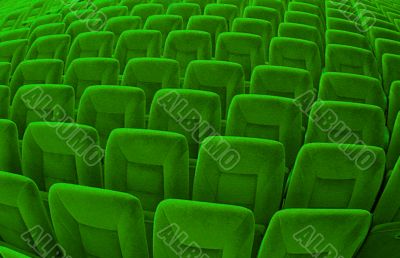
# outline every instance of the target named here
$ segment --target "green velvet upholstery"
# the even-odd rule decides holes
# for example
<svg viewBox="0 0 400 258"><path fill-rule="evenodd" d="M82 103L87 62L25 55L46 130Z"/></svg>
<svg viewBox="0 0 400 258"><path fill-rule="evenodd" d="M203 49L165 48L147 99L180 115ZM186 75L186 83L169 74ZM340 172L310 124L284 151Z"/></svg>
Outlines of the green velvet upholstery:
<svg viewBox="0 0 400 258"><path fill-rule="evenodd" d="M368 36L370 41L370 45L375 46L375 43L376 39L381 38L390 39L396 41L400 41L400 32L399 32L396 30L387 29L373 26L368 30Z"/></svg>
<svg viewBox="0 0 400 258"><path fill-rule="evenodd" d="M318 16L308 13L296 11L285 11L284 21L290 23L295 23L312 26L316 28L321 34L321 39L323 43L325 40L324 34L325 32L325 28L322 22Z"/></svg>
<svg viewBox="0 0 400 258"><path fill-rule="evenodd" d="M260 6L275 9L279 13L280 21L283 21L284 17L285 9L283 1L275 0L252 0L252 5L256 6Z"/></svg>
<svg viewBox="0 0 400 258"><path fill-rule="evenodd" d="M36 39L29 49L27 54L25 58L26 60L33 59L59 59L65 62L69 49L71 39L68 34L60 34L54 35L44 36Z"/></svg>
<svg viewBox="0 0 400 258"><path fill-rule="evenodd" d="M363 35L356 33L340 30L336 30L328 29L326 32L326 43L327 45L331 44L335 44L351 46L361 48L368 50L370 50L370 47L368 43L367 38Z"/></svg>
<svg viewBox="0 0 400 258"><path fill-rule="evenodd" d="M393 54L400 55L400 40L395 40L389 39L379 38L375 40L375 54L377 62L379 72L382 73L382 63L383 55L388 53Z"/></svg>
<svg viewBox="0 0 400 258"><path fill-rule="evenodd" d="M4 119L0 119L0 147L1 151L0 162L0 171L3 171L20 174L21 172L21 164L19 147L18 138L18 132L16 124L10 120Z"/></svg>
<svg viewBox="0 0 400 258"><path fill-rule="evenodd" d="M355 47L335 44L331 44L326 47L326 63L325 72L339 72L350 73L368 76L375 78L380 79L380 75L378 71L376 59L371 51Z"/></svg>
<svg viewBox="0 0 400 258"><path fill-rule="evenodd" d="M186 72L187 67L190 62L194 60L207 60L211 59L212 52L211 41L211 37L209 33L203 31L191 30L176 30L169 33L165 43L164 53L163 57L174 59L179 62L180 70L180 74L182 78Z"/></svg>
<svg viewBox="0 0 400 258"><path fill-rule="evenodd" d="M108 58L78 58L73 61L68 69L65 73L64 80L64 84L73 86L75 92L76 104L78 107L80 98L84 91L88 86L95 85L118 85L118 78L119 70L118 61L114 59Z"/></svg>
<svg viewBox="0 0 400 258"><path fill-rule="evenodd" d="M378 194L384 177L385 161L385 155L384 150L378 147L352 144L320 143L310 143L303 146L299 153L292 172L284 206L284 208L307 208L346 209L344 208L371 210L374 204Z"/></svg>
<svg viewBox="0 0 400 258"><path fill-rule="evenodd" d="M44 36L48 36L58 34L63 34L65 30L65 25L66 24L59 22L56 23L44 24L37 27L30 33L29 41L29 45L32 45L35 41L37 39Z"/></svg>
<svg viewBox="0 0 400 258"><path fill-rule="evenodd" d="M220 98L216 93L190 89L161 89L155 94L151 108L148 127L149 129L175 132L183 134L187 139L189 147L190 158L197 159L199 144L207 137L220 131L221 115L221 107Z"/></svg>
<svg viewBox="0 0 400 258"><path fill-rule="evenodd" d="M265 7L261 6L247 6L244 10L243 18L252 18L264 20L270 22L272 27L273 36L277 36L278 26L280 22L280 17L278 11L272 8Z"/></svg>
<svg viewBox="0 0 400 258"><path fill-rule="evenodd" d="M336 18L331 17L326 19L326 28L329 30L340 30L354 33L363 34L361 25L351 20Z"/></svg>
<svg viewBox="0 0 400 258"><path fill-rule="evenodd" d="M12 103L10 114L10 118L17 124L19 137L22 139L26 128L31 122L42 121L57 121L72 120L74 107L74 89L70 86L66 85L52 84L43 85L37 84L35 85L27 85L20 87L16 94Z"/></svg>
<svg viewBox="0 0 400 258"><path fill-rule="evenodd" d="M111 134L109 142L106 149L105 168L105 188L128 193L135 195L141 202L144 212L146 232L149 245L149 251L151 251L154 214L158 205L162 200L171 198L184 199L189 199L189 158L188 145L186 139L183 135L177 133L151 130L131 129L116 129ZM124 144L127 142L131 144Z"/></svg>
<svg viewBox="0 0 400 258"><path fill-rule="evenodd" d="M216 53L216 58L217 60L233 62L241 64L243 68L245 76L245 81L250 81L252 71L256 66L265 64L265 55L264 53L265 49L262 38L258 35L240 32L226 32L220 34L217 42Z"/></svg>
<svg viewBox="0 0 400 258"><path fill-rule="evenodd" d="M200 202L180 200L166 200L161 202L156 212L155 218L154 235L153 242L154 258L158 258L171 257L171 258L199 256L214 258L219 257L240 258L250 258L253 240L254 230L254 217L250 210L240 207L228 205Z"/></svg>
<svg viewBox="0 0 400 258"><path fill-rule="evenodd" d="M22 166L23 174L33 180L41 191L48 192L52 185L59 183L64 183L77 184L98 187L102 187L103 184L100 159L104 155L98 144L98 134L96 130L89 126L72 123L40 122L33 122L27 128L23 139L22 150Z"/></svg>
<svg viewBox="0 0 400 258"><path fill-rule="evenodd" d="M10 89L8 86L4 85L0 85L0 119L7 119L9 115L10 93Z"/></svg>
<svg viewBox="0 0 400 258"><path fill-rule="evenodd" d="M132 86L141 88L145 92L146 114L149 113L153 98L157 91L162 88L179 88L180 86L179 64L176 60L164 58L134 58L129 61L126 67L122 80L121 85Z"/></svg>
<svg viewBox="0 0 400 258"><path fill-rule="evenodd" d="M160 31L162 35L161 50L162 51L163 51L165 44L166 39L170 32L176 30L181 30L185 28L183 25L183 21L182 17L178 15L173 15L167 14L165 15L153 15L149 17L144 25L144 29L149 30L156 30Z"/></svg>
<svg viewBox="0 0 400 258"><path fill-rule="evenodd" d="M393 130L395 122L397 115L400 110L400 81L394 81L391 86L390 88L389 97L388 95L389 102L387 118L387 126L391 132L395 131Z"/></svg>
<svg viewBox="0 0 400 258"><path fill-rule="evenodd" d="M321 82L318 95L318 98L322 100L335 101L342 101L356 103L361 103L375 105L386 111L386 98L379 80L368 76L347 73L327 72L321 75Z"/></svg>
<svg viewBox="0 0 400 258"><path fill-rule="evenodd" d="M114 128L144 128L145 122L144 116L145 114L145 94L143 90L134 87L100 86L91 86L84 91L81 98L77 118L78 123L92 126L98 131L99 135L100 144L102 148L105 148L109 135Z"/></svg>
<svg viewBox="0 0 400 258"><path fill-rule="evenodd" d="M253 211L256 225L253 248L253 255L257 252L268 224L273 214L280 208L284 184L284 149L281 143L271 140L226 136L217 136L207 138L202 144L200 150L196 170L193 188L193 200L241 206ZM230 155L229 151L234 151L237 155Z"/></svg>
<svg viewBox="0 0 400 258"><path fill-rule="evenodd" d="M129 194L107 190L76 185L62 184L56 184L50 189L49 198L51 216L58 242L66 251L66 253L72 257L96 257L103 258L110 257L123 258L149 257L145 235L144 220L142 209L139 199Z"/></svg>
<svg viewBox="0 0 400 258"><path fill-rule="evenodd" d="M123 73L126 65L130 59L140 57L160 57L161 53L162 35L160 31L154 30L127 30L122 33L117 44L114 56L119 62L120 66L121 73Z"/></svg>
<svg viewBox="0 0 400 258"><path fill-rule="evenodd" d="M165 11L166 10L167 10L170 4L177 3L181 2L178 0L149 0L149 2L154 3L162 4Z"/></svg>
<svg viewBox="0 0 400 258"><path fill-rule="evenodd" d="M1 232L0 234L1 238L0 245L5 245L13 249L19 249L29 254L29 257L37 257L40 255L34 251L36 250L45 252L50 257L62 257L57 255L57 248L53 249L56 244L50 221L40 197L39 190L33 181L26 177L6 172L0 172L0 190L1 220L0 218ZM46 248L51 248L50 250Z"/></svg>
<svg viewBox="0 0 400 258"><path fill-rule="evenodd" d="M30 27L30 32L32 32L39 26L48 24L52 23L56 23L61 22L62 18L61 14L57 13L55 13L53 14L43 15L35 19L32 23Z"/></svg>
<svg viewBox="0 0 400 258"><path fill-rule="evenodd" d="M188 22L189 18L192 16L199 15L201 14L201 10L199 5L195 3L173 3L168 6L168 8L166 12L167 15L177 15L182 17L183 21L183 28L186 29Z"/></svg>
<svg viewBox="0 0 400 258"><path fill-rule="evenodd" d="M388 54L388 53L383 55L382 60L382 70L383 84L383 88L386 94L389 95L391 86L394 81L400 80L400 73L398 73L398 70L400 66L400 55L392 54Z"/></svg>
<svg viewBox="0 0 400 258"><path fill-rule="evenodd" d="M311 4L298 2L290 2L288 6L288 11L295 11L313 14L318 16L323 23L325 22L325 15L323 14L321 9L317 6Z"/></svg>
<svg viewBox="0 0 400 258"><path fill-rule="evenodd" d="M119 5L128 7L128 11L131 12L134 7L139 4L142 4L148 2L145 0L121 0L119 4Z"/></svg>
<svg viewBox="0 0 400 258"><path fill-rule="evenodd" d="M125 16L129 15L128 14L128 7L124 6L106 6L108 7L104 7L98 10L97 14L97 18L100 18L105 20L106 21L114 17Z"/></svg>
<svg viewBox="0 0 400 258"><path fill-rule="evenodd" d="M204 15L207 15L220 16L225 18L227 22L229 31L231 30L234 19L239 16L239 9L237 6L230 4L224 4L210 3L205 7L204 11Z"/></svg>
<svg viewBox="0 0 400 258"><path fill-rule="evenodd" d="M121 35L124 31L129 30L141 29L142 27L142 22L140 17L138 16L121 16L119 17L114 17L110 19L108 19L106 24L104 30L107 31L113 32L115 36L114 41L114 48L115 48L118 42Z"/></svg>
<svg viewBox="0 0 400 258"><path fill-rule="evenodd" d="M274 140L282 143L285 148L285 153L286 167L290 168L292 167L303 140L302 127L302 113L295 103L294 100L280 97L254 94L249 95L239 95L233 98L228 114L226 128L226 135L260 138Z"/></svg>
<svg viewBox="0 0 400 258"><path fill-rule="evenodd" d="M395 117L395 120L392 128L392 132L390 140L388 147L386 159L386 166L387 174L390 175L396 163L400 156L400 136L399 132L400 128L400 117L399 113L396 113Z"/></svg>
<svg viewBox="0 0 400 258"><path fill-rule="evenodd" d="M17 91L21 86L31 84L60 84L63 72L63 68L64 64L61 60L53 59L37 59L35 60L27 60L20 63L17 68L11 80L10 85L11 99L13 99Z"/></svg>
<svg viewBox="0 0 400 258"><path fill-rule="evenodd" d="M325 4L327 4L323 1L315 0L293 0L293 2L307 3L308 4L313 5L319 7L323 12L325 9Z"/></svg>
<svg viewBox="0 0 400 258"><path fill-rule="evenodd" d="M204 12L204 10L206 6L207 5L211 3L215 3L214 2L213 0L183 0L184 3L194 3L199 5L201 10L201 14L205 13Z"/></svg>
<svg viewBox="0 0 400 258"><path fill-rule="evenodd" d="M209 60L195 60L190 63L185 77L183 88L201 90L213 92L219 95L222 109L221 111L222 118L225 119L228 112L231 101L234 96L239 94L243 94L245 90L244 81L244 73L241 65L232 62ZM206 74L209 76L204 76Z"/></svg>
<svg viewBox="0 0 400 258"><path fill-rule="evenodd" d="M7 62L0 62L0 85L9 85L10 76L11 74L11 63Z"/></svg>
<svg viewBox="0 0 400 258"><path fill-rule="evenodd" d="M15 40L3 42L0 43L0 62L7 62L11 63L11 74L13 74L16 68L19 64L24 59L27 49L28 40L24 39L18 39L20 40Z"/></svg>
<svg viewBox="0 0 400 258"><path fill-rule="evenodd" d="M387 144L388 134L385 125L384 111L377 106L364 104L334 101L317 101L311 109L308 127L305 137L305 142L320 142L358 144L362 144L383 147Z"/></svg>
<svg viewBox="0 0 400 258"><path fill-rule="evenodd" d="M142 23L145 24L145 21L146 23L148 17L154 15L160 15L164 13L164 8L162 4L154 3L142 3L134 6L131 12L131 16L137 16L141 17Z"/></svg>
<svg viewBox="0 0 400 258"><path fill-rule="evenodd" d="M385 20L383 20L375 18L374 28L375 27L377 27L385 29L389 29L395 31L397 31L396 25L389 21ZM373 20L373 17L370 17L368 18Z"/></svg>
<svg viewBox="0 0 400 258"><path fill-rule="evenodd" d="M228 31L228 27L227 22L225 18L220 16L206 15L196 15L190 17L188 22L187 29L190 30L197 30L204 31L210 33L212 44L212 56L215 56L215 52L216 44L218 37L220 33Z"/></svg>
<svg viewBox="0 0 400 258"><path fill-rule="evenodd" d="M79 58L98 57L111 57L113 50L114 34L111 32L106 31L102 32L88 32L79 34L73 42L70 49L68 56L67 55L66 67L69 67L72 61Z"/></svg>
<svg viewBox="0 0 400 258"><path fill-rule="evenodd" d="M294 23L281 23L279 26L278 32L278 36L281 37L286 37L299 39L306 40L313 42L318 46L319 51L322 65L324 65L325 60L324 50L325 46L323 45L320 32L315 27L307 25Z"/></svg>
<svg viewBox="0 0 400 258"><path fill-rule="evenodd" d="M369 212L361 210L351 209L334 209L330 210L318 209L289 209L277 212L272 219L263 241L262 246L259 252L258 258L272 257L276 258L295 257L315 257L319 256L332 257L354 257L354 256L364 240L368 232L372 217Z"/></svg>
<svg viewBox="0 0 400 258"><path fill-rule="evenodd" d="M250 18L236 18L233 23L232 30L234 32L248 33L260 36L262 40L262 44L264 47L265 60L268 61L269 55L269 48L270 42L273 36L272 30L272 26L270 22L258 19Z"/></svg>
<svg viewBox="0 0 400 258"><path fill-rule="evenodd" d="M321 72L321 58L318 47L315 43L310 41L299 39L284 37L276 37L271 40L270 51L270 65L291 67L304 69L310 72L313 82L315 88L319 83Z"/></svg>
<svg viewBox="0 0 400 258"><path fill-rule="evenodd" d="M228 4L235 5L239 10L239 11L240 16L243 12L244 8L248 3L248 1L246 0L217 0L216 3L219 4Z"/></svg>
<svg viewBox="0 0 400 258"><path fill-rule="evenodd" d="M342 7L338 9L330 7L328 7L325 12L326 14L326 18L331 18L348 19L355 20L360 19L357 15L352 12L348 12L346 9L346 7ZM340 2L339 5L341 4Z"/></svg>
<svg viewBox="0 0 400 258"><path fill-rule="evenodd" d="M75 21L84 20L88 19L89 17L92 18L97 15L92 11L94 10L86 9L87 10L83 9L84 10L79 10L71 12L70 12L64 17L63 21L65 24L66 28L69 28L71 24L75 22Z"/></svg>
<svg viewBox="0 0 400 258"><path fill-rule="evenodd" d="M71 23L67 28L65 33L70 35L71 37L71 42L72 44L79 34L87 32L91 32L90 26L87 25L90 24L95 24L99 22L100 22L100 20L92 19L83 19L81 20L79 19Z"/></svg>
<svg viewBox="0 0 400 258"><path fill-rule="evenodd" d="M28 38L29 30L28 28L19 28L21 29L16 29L3 32L0 32L0 42L10 41L11 40L26 39Z"/></svg>
<svg viewBox="0 0 400 258"><path fill-rule="evenodd" d="M3 246L0 246L0 256L4 258L28 258L30 257L23 254L16 251Z"/></svg>

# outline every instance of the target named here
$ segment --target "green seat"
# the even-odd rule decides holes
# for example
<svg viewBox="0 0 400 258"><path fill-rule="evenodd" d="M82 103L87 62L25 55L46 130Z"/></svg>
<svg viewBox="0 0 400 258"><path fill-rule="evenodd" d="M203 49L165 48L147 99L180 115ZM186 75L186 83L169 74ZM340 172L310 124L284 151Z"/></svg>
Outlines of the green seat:
<svg viewBox="0 0 400 258"><path fill-rule="evenodd" d="M278 11L272 8L265 7L261 6L247 6L244 10L243 18L251 18L264 20L270 22L272 27L273 36L277 35L278 28L280 21L280 19Z"/></svg>
<svg viewBox="0 0 400 258"><path fill-rule="evenodd" d="M19 64L21 62L22 62L25 56L27 49L28 41L25 39L21 39L19 40L14 40L0 43L0 62L7 62L11 63L11 75L12 75Z"/></svg>
<svg viewBox="0 0 400 258"><path fill-rule="evenodd" d="M99 86L92 86L85 90L81 97L77 118L77 123L84 124L94 127L98 131L99 135L100 147L105 148L109 136L112 130L116 128L144 128L145 122L144 118L145 112L145 93L140 89L133 87Z"/></svg>
<svg viewBox="0 0 400 258"><path fill-rule="evenodd" d="M388 54L388 53L383 55L382 60L382 70L383 84L383 88L386 94L389 95L391 85L394 81L399 80L400 80L400 74L398 70L400 66L400 55L392 54Z"/></svg>
<svg viewBox="0 0 400 258"><path fill-rule="evenodd" d="M288 6L288 11L295 11L313 14L318 16L322 22L324 25L325 23L325 16L322 12L321 8L318 7L318 6L306 3L298 2L290 2Z"/></svg>
<svg viewBox="0 0 400 258"><path fill-rule="evenodd" d="M61 60L65 62L69 49L71 37L67 34L59 34L57 35L51 35L38 38L30 47L27 54L25 58L26 60L33 59L57 59Z"/></svg>
<svg viewBox="0 0 400 258"><path fill-rule="evenodd" d="M285 149L285 163L287 168L291 168L298 152L302 144L303 139L302 126L302 114L300 110L297 106L294 100L280 97L255 94L249 95L240 95L233 98L227 118L226 129L226 135L268 139L282 143Z"/></svg>
<svg viewBox="0 0 400 258"><path fill-rule="evenodd" d="M36 40L37 39L44 36L48 36L58 34L63 34L65 29L65 24L63 23L51 23L49 24L40 25L30 33L29 42L30 47Z"/></svg>
<svg viewBox="0 0 400 258"><path fill-rule="evenodd" d="M219 4L231 4L237 6L239 10L239 14L242 15L243 12L245 7L248 5L248 0L217 0L216 3Z"/></svg>
<svg viewBox="0 0 400 258"><path fill-rule="evenodd" d="M141 17L137 16L121 16L119 17L114 17L108 20L105 26L104 30L107 31L113 32L115 36L114 43L114 48L115 48L117 44L122 33L127 30L132 30L141 29L142 25Z"/></svg>
<svg viewBox="0 0 400 258"><path fill-rule="evenodd" d="M137 16L141 17L142 23L145 24L147 20L148 17L154 15L160 15L164 13L164 8L162 4L154 3L142 3L134 6L131 12L131 16Z"/></svg>
<svg viewBox="0 0 400 258"><path fill-rule="evenodd" d="M327 8L325 12L326 14L326 18L334 18L345 19L356 20L361 19L355 13L348 10L346 10L347 5L343 8L338 8L340 9L332 8Z"/></svg>
<svg viewBox="0 0 400 258"><path fill-rule="evenodd" d="M366 37L360 34L341 30L336 30L328 29L326 32L326 43L327 45L334 44L350 46L356 47L368 50L372 50L371 49Z"/></svg>
<svg viewBox="0 0 400 258"><path fill-rule="evenodd" d="M101 20L97 19L86 19L82 20L78 20L73 22L67 29L65 33L71 36L71 43L73 43L78 36L82 33L89 32L93 32L97 31L97 29L93 30L90 28L97 26L98 26L98 24L102 22Z"/></svg>
<svg viewBox="0 0 400 258"><path fill-rule="evenodd" d="M240 207L229 205L218 204L181 200L166 200L161 202L156 212L154 226L154 237L153 242L154 258L162 258L167 257L176 258L200 254L204 257L213 257L250 258L254 233L254 217L250 210ZM182 236L177 239L176 236Z"/></svg>
<svg viewBox="0 0 400 258"><path fill-rule="evenodd" d="M5 85L0 85L0 119L7 119L9 114L10 95L10 90L9 86Z"/></svg>
<svg viewBox="0 0 400 258"><path fill-rule="evenodd" d="M147 3L147 0L121 0L119 4L119 5L124 6L126 6L128 8L128 12L130 13L136 5L141 4Z"/></svg>
<svg viewBox="0 0 400 258"><path fill-rule="evenodd" d="M385 29L394 30L392 31L397 31L397 29L396 25L389 21L385 20L383 20L375 18L375 22L374 21L373 26ZM370 20L374 19L373 17L368 17ZM373 21L372 21L368 23L371 23L371 25ZM366 22L368 22L367 20Z"/></svg>
<svg viewBox="0 0 400 258"><path fill-rule="evenodd" d="M216 60L226 61L238 63L243 67L244 72L246 81L250 81L251 75L253 70L256 66L265 64L265 55L264 53L265 49L262 38L258 35L251 34L239 32L226 32L220 34L217 42L216 53Z"/></svg>
<svg viewBox="0 0 400 258"><path fill-rule="evenodd" d="M50 14L41 16L35 19L32 23L30 27L30 32L32 32L39 26L52 23L56 23L61 22L62 18L61 14L57 13L53 13L55 14Z"/></svg>
<svg viewBox="0 0 400 258"><path fill-rule="evenodd" d="M260 6L274 9L279 13L280 21L282 21L284 20L284 16L285 10L284 2L279 0L252 0L252 5L255 6Z"/></svg>
<svg viewBox="0 0 400 258"><path fill-rule="evenodd" d="M63 71L63 63L61 60L53 59L37 59L35 60L27 60L20 63L17 68L12 78L10 83L10 87L11 99L13 99L17 91L21 86L29 84L60 84Z"/></svg>
<svg viewBox="0 0 400 258"><path fill-rule="evenodd" d="M213 92L219 95L222 109L222 118L225 119L228 112L231 101L234 96L239 94L243 94L245 90L244 85L244 73L241 65L232 62L209 60L197 60L191 62L188 67L183 86L183 88L200 90ZM206 74L209 76L204 76Z"/></svg>
<svg viewBox="0 0 400 258"><path fill-rule="evenodd" d="M299 153L291 175L285 202L283 208L309 208L313 209L317 208L332 209L362 209L370 211L380 190L384 175L385 163L385 153L380 147L362 145L335 143L310 143L303 146Z"/></svg>
<svg viewBox="0 0 400 258"><path fill-rule="evenodd" d="M381 38L379 38L375 40L375 54L378 66L378 69L381 74L382 72L382 63L383 55L387 53L393 54L400 55L400 41L389 39Z"/></svg>
<svg viewBox="0 0 400 258"><path fill-rule="evenodd" d="M383 91L380 80L366 76L347 73L327 72L321 75L321 81L318 95L318 99L330 101L342 101L356 103L361 103L379 106L383 110L387 109L386 97Z"/></svg>
<svg viewBox="0 0 400 258"><path fill-rule="evenodd" d="M150 113L150 108L154 96L157 91L162 88L180 88L179 64L176 60L164 58L136 58L129 61L124 72L121 85L139 87L145 92L146 114Z"/></svg>
<svg viewBox="0 0 400 258"><path fill-rule="evenodd" d="M239 10L237 6L230 4L225 4L209 3L211 4L207 4L204 10L204 15L208 15L224 17L227 23L229 31L232 27L232 25L235 18L239 16Z"/></svg>
<svg viewBox="0 0 400 258"><path fill-rule="evenodd" d="M114 257L118 258L127 257L139 257L148 258L147 242L145 237L144 220L142 209L139 199L129 194L113 191L83 186L64 184L58 184L51 188L49 195L49 199L51 216L58 242L65 249L66 253L72 257Z"/></svg>
<svg viewBox="0 0 400 258"><path fill-rule="evenodd" d="M291 257L310 257L324 255L327 257L353 257L363 242L368 232L372 217L369 212L361 210L351 209L288 209L277 212L272 219L265 236L259 252L258 258L272 257L276 258Z"/></svg>
<svg viewBox="0 0 400 258"><path fill-rule="evenodd" d="M160 89L155 95L151 106L148 129L176 132L185 135L188 141L190 158L196 159L198 154L199 144L207 137L220 132L221 109L220 98L216 93L189 89Z"/></svg>
<svg viewBox="0 0 400 258"><path fill-rule="evenodd" d="M193 200L205 202L209 202L241 206L254 212L255 228L255 237L253 247L253 252L256 253L261 242L262 237L273 214L280 209L284 185L284 149L281 143L262 139L258 139L227 136L216 136L208 138L202 143L197 164L193 190ZM255 151L258 155L253 155Z"/></svg>
<svg viewBox="0 0 400 258"><path fill-rule="evenodd" d="M367 145L383 147L387 144L388 134L385 125L384 111L377 106L364 104L334 101L318 101L312 107L307 130L305 137L305 143L316 142L342 143Z"/></svg>
<svg viewBox="0 0 400 258"><path fill-rule="evenodd" d="M372 77L381 80L378 70L376 59L371 51L355 47L336 44L329 44L326 49L326 63L325 72L339 72L357 74Z"/></svg>
<svg viewBox="0 0 400 258"><path fill-rule="evenodd" d="M92 3L88 2L89 6L90 9L97 10L102 8L116 5L119 1L115 0L94 0Z"/></svg>
<svg viewBox="0 0 400 258"><path fill-rule="evenodd" d="M11 63L7 62L0 62L0 85L9 85L10 76L11 70Z"/></svg>
<svg viewBox="0 0 400 258"><path fill-rule="evenodd" d="M392 132L389 143L386 158L386 172L387 170L386 179L388 179L391 175L393 170L399 158L400 154L400 136L399 132L400 128L400 115L398 112L394 114L394 118L390 117L388 117L388 126ZM391 122L394 124L389 124L389 122ZM393 123L392 119L394 119ZM398 105L397 102L396 105ZM389 111L390 113L390 108Z"/></svg>
<svg viewBox="0 0 400 258"><path fill-rule="evenodd" d="M114 17L127 16L128 14L128 7L124 6L107 6L102 8L97 11L96 18L102 19L102 20L106 22L110 19Z"/></svg>
<svg viewBox="0 0 400 258"><path fill-rule="evenodd" d="M225 18L220 16L204 15L196 15L190 17L188 22L187 29L190 30L197 30L207 32L210 34L212 42L212 56L215 56L215 52L216 44L218 37L220 33L228 31L228 27L227 22Z"/></svg>
<svg viewBox="0 0 400 258"><path fill-rule="evenodd" d="M297 2L310 4L316 6L318 6L322 11L325 10L325 4L327 4L323 1L315 0L293 0L293 2Z"/></svg>
<svg viewBox="0 0 400 258"><path fill-rule="evenodd" d="M35 182L42 194L43 198L47 199L47 193L55 183L67 183L98 187L102 187L101 159L103 158L104 152L98 144L98 134L96 130L89 126L72 123L65 123L33 122L27 128L23 138L22 149L22 168L24 176L31 178Z"/></svg>
<svg viewBox="0 0 400 258"><path fill-rule="evenodd" d="M126 65L130 59L141 57L160 57L161 53L162 35L160 31L154 30L129 30L122 33L117 44L116 49L114 54L114 58L118 60L120 65L120 72L123 73L125 69Z"/></svg>
<svg viewBox="0 0 400 258"><path fill-rule="evenodd" d="M74 89L67 85L53 84L41 85L37 84L35 85L27 85L20 87L16 94L12 103L10 115L11 119L17 124L19 137L22 139L26 127L32 122L42 121L55 122L68 120L68 122L73 122L74 98Z"/></svg>
<svg viewBox="0 0 400 258"><path fill-rule="evenodd" d="M369 29L368 34L368 35L370 42L370 44L375 47L376 45L376 40L380 38L387 39L395 41L400 41L400 32L399 32L395 30L387 29L373 26Z"/></svg>
<svg viewBox="0 0 400 258"><path fill-rule="evenodd" d="M21 167L20 152L19 147L17 126L13 121L1 118L0 121L0 147L1 151L0 160L0 171L4 171L19 174L22 172Z"/></svg>
<svg viewBox="0 0 400 258"><path fill-rule="evenodd" d="M179 0L149 0L149 2L154 3L161 4L163 6L164 10L167 10L169 6L170 5L174 3L178 3L182 1Z"/></svg>
<svg viewBox="0 0 400 258"><path fill-rule="evenodd" d="M161 32L162 36L161 48L161 52L164 52L163 51L165 44L166 39L171 31L184 29L183 25L183 21L182 17L178 15L173 15L168 14L164 15L153 15L149 17L144 25L144 29L149 30L157 30Z"/></svg>
<svg viewBox="0 0 400 258"><path fill-rule="evenodd" d="M269 48L270 42L273 36L272 27L272 26L270 22L258 19L250 18L236 18L233 23L232 30L234 32L239 32L252 34L257 35L261 37L263 46L264 46L265 60L268 60L269 56Z"/></svg>
<svg viewBox="0 0 400 258"><path fill-rule="evenodd" d="M64 23L66 28L69 28L71 24L75 22L76 21L89 19L87 18L92 18L97 15L96 14L93 10L89 9L82 9L84 10L79 10L70 12L67 14L66 15L63 20Z"/></svg>
<svg viewBox="0 0 400 258"><path fill-rule="evenodd" d="M393 130L395 122L397 115L400 110L400 82L398 79L397 81L393 81L392 85L391 85L388 97L389 101L388 111L387 120L387 126L391 132L395 131Z"/></svg>
<svg viewBox="0 0 400 258"><path fill-rule="evenodd" d="M3 32L0 32L0 42L3 42L13 40L23 39L27 39L29 34L29 29L27 28L19 28L21 29L16 29Z"/></svg>
<svg viewBox="0 0 400 258"><path fill-rule="evenodd" d="M108 58L80 58L73 61L68 69L65 73L64 80L64 84L73 86L75 92L76 106L78 106L81 97L86 88L93 85L118 85L118 73L119 75L118 61L114 59Z"/></svg>
<svg viewBox="0 0 400 258"><path fill-rule="evenodd" d="M296 11L286 11L285 14L284 21L287 23L296 23L311 26L315 28L320 32L321 38L323 45L325 44L325 29L323 24L319 17L316 15L308 13Z"/></svg>
<svg viewBox="0 0 400 258"><path fill-rule="evenodd" d="M338 30L346 31L348 32L357 33L363 35L363 31L364 31L360 24L352 20L348 20L339 18L335 18L331 17L326 19L326 25L327 29Z"/></svg>
<svg viewBox="0 0 400 258"><path fill-rule="evenodd" d="M96 57L107 58L111 57L113 52L114 36L113 32L88 32L80 34L75 39L72 43L67 59L66 64L67 69L75 59L82 58Z"/></svg>
<svg viewBox="0 0 400 258"><path fill-rule="evenodd" d="M315 43L318 47L321 59L322 65L325 63L324 46L322 42L321 35L320 33L315 27L307 25L294 23L281 23L279 26L278 32L278 36L281 37L286 37L307 40Z"/></svg>
<svg viewBox="0 0 400 258"><path fill-rule="evenodd" d="M167 132L143 129L117 129L112 132L107 146L105 162L105 188L121 192L127 192L137 197L141 202L144 212L145 225L150 253L152 248L154 214L158 205L162 200L171 198L184 199L189 199L189 158L188 147L186 139L183 135L171 132ZM127 146L126 142L132 143Z"/></svg>
<svg viewBox="0 0 400 258"><path fill-rule="evenodd" d="M59 249L56 243L50 221L40 197L39 190L32 180L23 176L5 172L0 172L0 205L2 206L0 223L2 226L0 245L23 251L29 255L28 257L36 257L49 255L57 258ZM20 255L14 257L22 258Z"/></svg>
<svg viewBox="0 0 400 258"><path fill-rule="evenodd" d="M0 22L0 29L3 31L10 30L18 27L20 24L21 16L22 18L25 14L27 10L26 8L22 8L18 10L14 10L6 15L2 20L2 22Z"/></svg>
<svg viewBox="0 0 400 258"><path fill-rule="evenodd" d="M291 67L303 69L309 71L312 77L313 81L314 88L318 88L321 72L321 56L317 44L306 40L292 38L282 37L276 37L272 39L270 47L270 54L269 63L270 65Z"/></svg>
<svg viewBox="0 0 400 258"><path fill-rule="evenodd" d="M199 5L195 3L173 3L171 4L170 4L166 12L167 15L177 15L182 17L183 21L183 28L186 29L188 22L189 18L192 16L197 15L201 15L201 10Z"/></svg>
<svg viewBox="0 0 400 258"><path fill-rule="evenodd" d="M181 77L184 77L187 67L191 61L196 60L207 60L211 59L211 37L209 33L203 31L189 30L176 30L169 33L165 43L164 54L164 58L176 59L179 63L180 68L180 72Z"/></svg>
<svg viewBox="0 0 400 258"><path fill-rule="evenodd" d="M26 255L16 251L3 246L0 246L0 256L4 258L28 258L30 257Z"/></svg>

